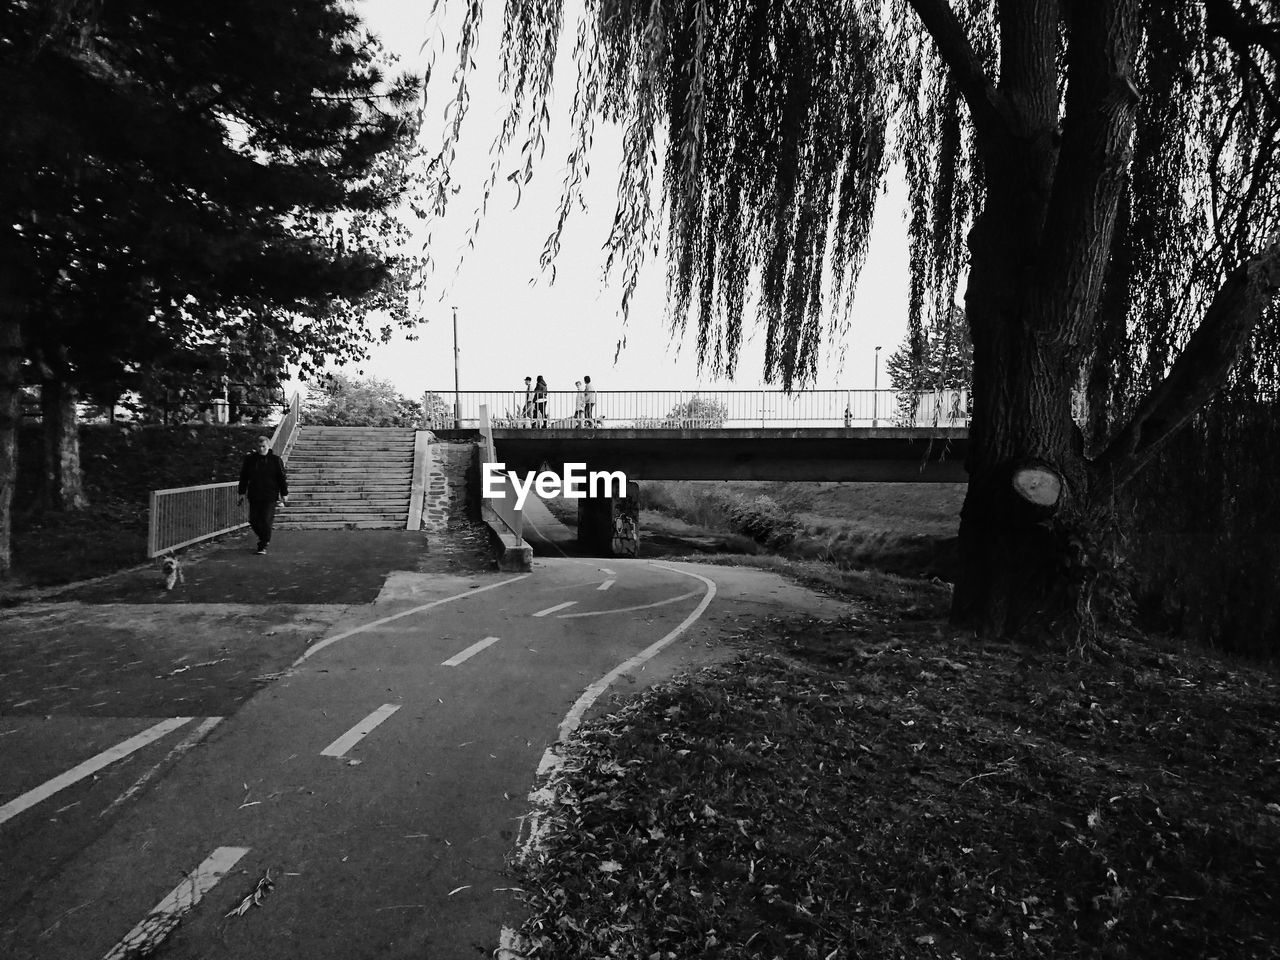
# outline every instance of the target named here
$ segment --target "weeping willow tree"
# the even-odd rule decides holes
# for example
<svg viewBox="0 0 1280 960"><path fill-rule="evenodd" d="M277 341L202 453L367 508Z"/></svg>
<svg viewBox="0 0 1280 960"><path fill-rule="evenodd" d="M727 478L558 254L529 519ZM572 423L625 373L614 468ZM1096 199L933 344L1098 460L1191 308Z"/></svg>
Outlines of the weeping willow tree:
<svg viewBox="0 0 1280 960"><path fill-rule="evenodd" d="M973 417L960 533L963 564L951 608L954 622L989 637L1059 637L1087 621L1109 511L1122 489L1224 384L1253 327L1280 292L1280 1L1258 0L587 0L572 41L578 72L561 208L543 255L551 264L587 167L596 124L617 123L624 134L617 211L606 246L607 266L621 270L624 312L640 265L665 231L673 327L696 324L699 362L716 374L733 375L745 324L758 322L766 336L764 376L788 389L812 380L822 346L842 334L885 175L896 160L908 177L911 245L910 330L915 344L952 306L960 285L974 348ZM511 102L484 196L494 188L508 148L524 135L511 181L526 183L545 144L553 66L564 31L563 0L508 0L503 20L503 78ZM483 3L469 0L462 26L451 128L428 173L437 214L455 189L450 160L469 98L466 80ZM1087 424L1072 419L1072 396L1080 389L1096 402Z"/></svg>

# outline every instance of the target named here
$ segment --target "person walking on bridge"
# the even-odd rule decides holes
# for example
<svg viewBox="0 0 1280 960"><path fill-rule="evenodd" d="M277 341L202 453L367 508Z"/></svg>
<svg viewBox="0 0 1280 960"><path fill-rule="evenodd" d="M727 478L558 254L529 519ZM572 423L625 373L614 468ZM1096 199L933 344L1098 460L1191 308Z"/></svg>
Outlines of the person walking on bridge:
<svg viewBox="0 0 1280 960"><path fill-rule="evenodd" d="M584 416L588 424L594 426L594 422L596 402L596 395L589 375L585 375L583 379L583 391L582 395L584 411Z"/></svg>
<svg viewBox="0 0 1280 960"><path fill-rule="evenodd" d="M270 438L260 435L257 445L257 451L248 455L244 460L238 486L240 503L249 502L249 523L257 537L257 554L264 555L271 540L274 518L278 501L287 506L288 492L287 478L282 459L271 450Z"/></svg>
<svg viewBox="0 0 1280 960"><path fill-rule="evenodd" d="M548 386L542 375L538 375L536 381L534 389L534 412L535 426L540 425L545 428L548 420Z"/></svg>
<svg viewBox="0 0 1280 960"><path fill-rule="evenodd" d="M531 420L534 415L534 379L530 376L526 376L525 381L525 406L520 408L520 420Z"/></svg>

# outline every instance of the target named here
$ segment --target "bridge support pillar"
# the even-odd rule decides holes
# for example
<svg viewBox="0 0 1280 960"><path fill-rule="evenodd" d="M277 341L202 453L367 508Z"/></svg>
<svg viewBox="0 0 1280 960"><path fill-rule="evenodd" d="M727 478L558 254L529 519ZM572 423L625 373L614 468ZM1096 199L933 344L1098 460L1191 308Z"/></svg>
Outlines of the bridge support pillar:
<svg viewBox="0 0 1280 960"><path fill-rule="evenodd" d="M639 483L628 481L626 497L586 497L578 501L578 542L591 553L601 556L637 556L639 543Z"/></svg>

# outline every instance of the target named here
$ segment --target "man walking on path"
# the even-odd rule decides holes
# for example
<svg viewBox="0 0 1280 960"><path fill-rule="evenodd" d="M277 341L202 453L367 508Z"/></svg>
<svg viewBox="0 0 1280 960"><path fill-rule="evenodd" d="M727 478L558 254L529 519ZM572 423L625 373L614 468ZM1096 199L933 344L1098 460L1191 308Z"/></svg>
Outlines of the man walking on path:
<svg viewBox="0 0 1280 960"><path fill-rule="evenodd" d="M288 489L286 475L282 459L270 449L270 439L262 435L258 440L258 450L246 457L243 464L238 487L241 504L247 498L249 502L249 522L258 539L256 552L261 555L266 553L271 537L277 501L282 501L287 507Z"/></svg>

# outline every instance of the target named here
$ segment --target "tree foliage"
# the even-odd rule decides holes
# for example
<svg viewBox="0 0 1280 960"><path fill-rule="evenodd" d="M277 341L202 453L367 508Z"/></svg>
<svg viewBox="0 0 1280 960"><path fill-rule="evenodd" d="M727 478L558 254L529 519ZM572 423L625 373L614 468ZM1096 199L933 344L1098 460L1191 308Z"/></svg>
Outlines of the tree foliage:
<svg viewBox="0 0 1280 960"><path fill-rule="evenodd" d="M63 438L74 437L74 398L79 393L110 404L125 390L151 390L159 364L192 368L223 351L228 356L213 368L232 366L228 341L238 336L271 346L253 360L267 381L293 362L308 368L329 358L358 359L373 337L360 308L402 302L406 283L397 279L395 203L404 186L404 157L415 128L410 110L418 82L388 74L388 59L347 6L335 0L306 4L269 0L177 8L135 0L106 3L23 0L0 7L0 83L6 91L6 114L0 129L0 172L5 182L0 257L0 338L30 359L50 399L45 422ZM20 379L5 366L0 381L0 434L7 430ZM14 463L0 441L0 515L8 509ZM70 475L79 472L72 445L57 441ZM0 521L0 575L7 568L8 544ZM210 369L210 383L236 371Z"/></svg>
<svg viewBox="0 0 1280 960"><path fill-rule="evenodd" d="M673 406L665 418L665 423L675 425L718 427L723 425L729 417L729 410L726 404L716 399L695 396Z"/></svg>
<svg viewBox="0 0 1280 960"><path fill-rule="evenodd" d="M422 423L424 413L422 405L417 401L401 394L390 381L372 377L353 377L340 373L330 373L308 388L307 398L301 408L302 423L324 426L416 427Z"/></svg>
<svg viewBox="0 0 1280 960"><path fill-rule="evenodd" d="M949 320L938 329L928 330L919 355L914 354L910 336L895 349L886 362L885 367L891 387L898 390L915 390L970 387L972 383L973 350L962 309L954 305Z"/></svg>
<svg viewBox="0 0 1280 960"><path fill-rule="evenodd" d="M17 4L3 22L3 36L27 57L23 77L10 77L22 98L4 145L9 171L23 190L16 209L24 261L32 269L30 347L48 359L55 354L66 378L90 390L119 380L159 356L205 348L252 326L271 331L285 361L313 365L327 356L358 357L371 337L353 307L393 286L393 220L415 80L387 76L387 59L374 39L360 34L358 17L332 2L302 6L233 4L193 11L161 10L140 2L75 6L50 20L48 4Z"/></svg>

